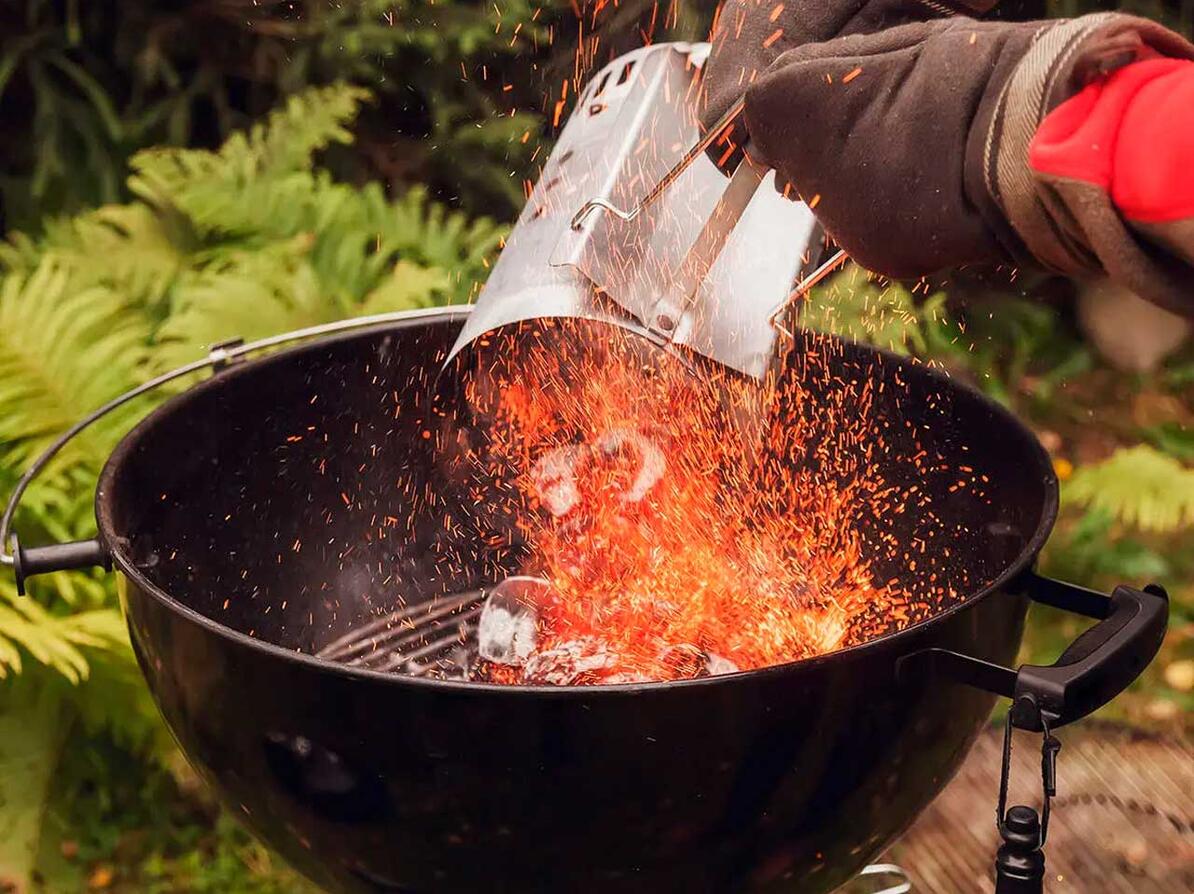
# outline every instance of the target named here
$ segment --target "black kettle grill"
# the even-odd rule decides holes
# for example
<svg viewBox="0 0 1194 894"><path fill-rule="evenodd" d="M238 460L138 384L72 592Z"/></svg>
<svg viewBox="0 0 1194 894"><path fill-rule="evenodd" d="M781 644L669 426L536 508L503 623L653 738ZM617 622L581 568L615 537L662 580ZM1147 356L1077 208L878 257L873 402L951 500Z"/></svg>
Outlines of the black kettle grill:
<svg viewBox="0 0 1194 894"><path fill-rule="evenodd" d="M250 345L226 345L182 372L214 365L215 375L165 403L125 437L104 468L95 496L99 537L83 543L26 547L13 540L9 556L19 582L49 571L97 565L115 568L136 654L159 706L185 753L245 825L329 891L462 892L826 892L843 884L901 833L950 779L1000 695L1013 700L1008 726L1043 733L1045 805L1054 786L1055 730L1106 703L1135 679L1157 650L1166 627L1167 601L1161 589L1119 587L1108 597L1037 576L1032 564L1055 521L1058 486L1047 457L1029 431L987 398L915 362L821 336L801 334L800 357L821 357L832 373L799 367L811 391L873 380L899 385L876 390L874 413L897 424L913 419L930 448L985 472L992 482L985 498L929 481L957 578L969 584L920 623L830 655L752 672L677 682L591 687L509 687L414 677L316 655L405 602L433 613L447 596L487 585L494 570L461 560L469 545L442 514L467 508L467 497L432 505L413 499L435 475L437 438L427 438L427 411L414 398L451 348L469 311L460 308L338 324ZM1000 804L999 892L1041 891L1046 813ZM1011 668L1033 600L1098 620L1053 666ZM318 333L322 339L247 363L249 352ZM95 416L70 431L26 476L0 524L6 538L19 492L56 449Z"/></svg>

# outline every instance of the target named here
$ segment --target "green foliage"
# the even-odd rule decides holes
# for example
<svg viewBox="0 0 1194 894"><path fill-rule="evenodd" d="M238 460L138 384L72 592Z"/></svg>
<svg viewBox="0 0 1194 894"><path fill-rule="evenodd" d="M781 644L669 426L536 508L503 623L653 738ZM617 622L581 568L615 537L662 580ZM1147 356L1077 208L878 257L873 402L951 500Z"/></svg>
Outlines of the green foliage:
<svg viewBox="0 0 1194 894"><path fill-rule="evenodd" d="M947 326L949 321L941 319L945 297L943 293L934 294L921 309L910 291L900 283L879 280L852 263L832 279L827 285L813 291L803 307L800 319L801 326L815 331L830 333L855 341L862 342L901 354L926 354L928 346L928 331L939 332L938 322Z"/></svg>
<svg viewBox="0 0 1194 894"><path fill-rule="evenodd" d="M392 201L377 184L353 188L314 166L316 152L330 144L351 141L348 127L367 95L358 89L340 85L297 95L248 133L233 135L218 151L151 149L133 156L130 188L138 200L52 223L41 238L15 237L0 254L14 298L7 302L16 363L27 363L25 325L37 325L49 340L61 338L60 327L36 319L30 308L41 305L43 314L71 312L63 300L40 304L36 297L49 286L70 291L69 299L88 305L88 319L105 329L127 331L127 344L105 336L90 355L106 373L81 393L114 396L135 379L151 347L153 369L196 358L209 344L237 334L249 338L353 315L422 306L467 298L484 274L505 230L491 222L448 210L417 188ZM69 372L46 369L45 386L21 376L12 385L11 405L30 406L27 391L70 385ZM27 421L15 420L0 436L28 454L41 446ZM56 432L88 406L71 397L58 417L40 416L44 432ZM58 354L74 359L83 376L93 367L77 362L79 345L63 344ZM22 292L23 284L35 276L45 280ZM112 355L104 359L93 352L105 349ZM16 300L27 293L29 307Z"/></svg>
<svg viewBox="0 0 1194 894"><path fill-rule="evenodd" d="M152 207L171 208L184 215L200 236L294 233L311 214L317 200L305 193L315 178L311 167L315 153L333 143L346 144L353 139L345 125L356 117L360 104L369 95L359 88L340 86L312 90L291 99L245 133L235 133L216 151L165 148L147 149L133 157L130 190Z"/></svg>
<svg viewBox="0 0 1194 894"><path fill-rule="evenodd" d="M1194 0L1048 0L1047 5L1050 16L1070 17L1086 13L1105 10L1117 10L1143 16L1160 21L1187 34L1194 33Z"/></svg>
<svg viewBox="0 0 1194 894"><path fill-rule="evenodd" d="M1173 573L1172 563L1151 546L1117 528L1115 519L1104 509L1092 509L1082 515L1071 529L1052 538L1043 558L1043 571L1055 578L1093 587L1129 581L1135 582L1165 580Z"/></svg>
<svg viewBox="0 0 1194 894"><path fill-rule="evenodd" d="M967 307L963 326L967 357L955 352L954 357L971 369L982 386L989 394L1004 403L1012 404L1012 390L1018 388L1038 399L1048 399L1058 386L1074 376L1091 368L1093 360L1090 350L1065 328L1056 309L1039 301L1003 295L996 295Z"/></svg>
<svg viewBox="0 0 1194 894"><path fill-rule="evenodd" d="M1072 503L1098 510L1126 525L1146 531L1173 532L1194 524L1194 470L1187 469L1174 458L1146 445L1119 450L1104 462L1079 468L1064 488L1065 498Z"/></svg>
<svg viewBox="0 0 1194 894"><path fill-rule="evenodd" d="M1040 303L1003 294L960 309L952 308L946 291L936 291L921 298L904 284L878 279L855 265L850 265L825 285L813 291L804 305L800 323L809 329L831 333L905 355L913 355L963 372L996 399L1010 404L1012 387L1028 385L1035 396L1045 399L1064 381L1090 368L1092 361L1091 352L1065 331L1055 309Z"/></svg>
<svg viewBox="0 0 1194 894"><path fill-rule="evenodd" d="M238 127L245 127L287 96L342 80L373 90L382 102L377 112L359 125L364 151L337 159L347 172L403 183L428 182L445 195L458 196L470 209L491 208L504 215L516 210L534 146L522 143L521 134L540 129L539 82L524 75L550 58L549 28L559 14L538 9L530 0L510 0L499 5L475 0L297 0L293 2L222 0L168 3L157 0L94 0L86 3L17 0L0 6L0 108L7 130L0 138L0 197L9 226L34 227L48 212L70 212L123 200L128 158L142 148L157 144L214 146ZM525 73L517 80L505 74L516 65Z"/></svg>
<svg viewBox="0 0 1194 894"><path fill-rule="evenodd" d="M145 356L149 333L148 320L127 305L126 297L99 283L82 287L72 280L70 267L47 258L28 273L14 272L0 280L0 449L0 464L20 468L84 413L134 385ZM71 446L76 459L82 452L93 461L101 459L109 439L98 438L94 429Z"/></svg>
<svg viewBox="0 0 1194 894"><path fill-rule="evenodd" d="M106 734L134 753L149 757L167 754L168 738L129 650L123 619L115 607L62 614L51 612L28 597L17 597L10 584L0 582L0 678L0 721L0 890L24 891L34 874L49 875L44 856L45 818L62 748L74 731L89 738ZM21 660L23 651L37 662L29 667Z"/></svg>
<svg viewBox="0 0 1194 894"><path fill-rule="evenodd" d="M315 894L315 890L286 869L279 859L224 813L213 822L214 830L208 833L208 826L193 826L183 830L191 834L171 840L169 849L152 852L141 861L135 882L125 889L140 894L171 894L180 890L201 894L222 894L231 890L243 894L300 894L307 891ZM179 843L187 843L188 836L194 843L191 847L179 848Z"/></svg>
<svg viewBox="0 0 1194 894"><path fill-rule="evenodd" d="M146 379L166 361L195 359L212 342L236 335L255 336L347 316L423 306L466 297L483 272L503 233L497 225L445 210L418 189L393 202L375 187L351 188L314 167L314 153L333 142L351 140L348 128L366 95L353 87L329 87L298 95L249 133L234 135L217 151L149 150L134 157L132 190L139 199L54 222L39 239L16 235L0 252L0 476L9 484L44 446L88 411ZM25 653L77 682L87 677L84 647L109 651L124 640L110 594L100 582L80 575L58 575L37 586L38 600L19 599L0 583L0 674L19 671ZM126 413L84 432L29 491L19 521L22 532L39 531L58 539L86 536L92 528L86 500L99 467L130 420Z"/></svg>
<svg viewBox="0 0 1194 894"><path fill-rule="evenodd" d="M54 686L40 683L17 688L10 682L0 682L0 890L23 892L36 863L41 827L59 751L64 737L65 727L62 721L65 711L60 691Z"/></svg>
<svg viewBox="0 0 1194 894"><path fill-rule="evenodd" d="M88 739L88 748L68 749L63 755L45 808L36 864L37 876L44 881L32 889L47 894L85 889L88 876L108 875L106 889L114 894L172 894L180 891L245 894L298 894L312 890L219 809L188 770L141 765L138 756L102 734Z"/></svg>
<svg viewBox="0 0 1194 894"><path fill-rule="evenodd" d="M1194 428L1177 422L1166 422L1144 429L1141 433L1146 440L1160 451L1179 460L1186 462L1194 462Z"/></svg>
<svg viewBox="0 0 1194 894"><path fill-rule="evenodd" d="M6 220L29 228L0 246L0 493L8 493L30 458L67 425L111 396L234 335L252 337L347 316L467 299L484 276L504 230L471 214L480 208L505 218L522 204L522 178L532 176L545 95L647 35L699 37L712 4L674 3L653 32L656 3L628 0L586 15L585 65L574 65L574 12L564 3L398 0L387 2L196 0L188 3L18 0L0 8L0 112L9 126L0 137L0 199ZM275 870L266 851L150 759L166 757L165 734L132 658L109 579L99 574L61 574L34 580L32 597L19 598L0 576L0 884L42 877L47 891L79 890L90 867L122 853L113 892L228 891L269 894L301 890L301 882ZM1053 310L1013 298L974 308L851 272L810 300L805 323L949 366L1007 402L1059 400L1059 386L1088 370L1093 361ZM1066 492L1068 522L1045 555L1047 571L1081 582L1190 576L1177 557L1130 527L1190 520L1190 505L1176 499L1179 466L1154 460L1081 468ZM87 432L27 494L17 525L28 543L88 537L94 528L90 498L98 467L120 433L151 404L144 402ZM1184 459L1185 430L1166 423L1143 433L1157 449ZM1194 381L1189 361L1166 373L1178 392ZM65 838L79 850L76 859L60 857ZM1191 0L1179 0L1181 21L1190 22ZM1191 617L1178 598L1174 624Z"/></svg>
<svg viewBox="0 0 1194 894"><path fill-rule="evenodd" d="M88 677L89 665L85 652L89 649L118 653L126 642L122 618L115 609L95 609L67 614L56 614L29 598L17 597L13 584L0 580L0 678L22 673L24 653L74 683L79 683Z"/></svg>
<svg viewBox="0 0 1194 894"><path fill-rule="evenodd" d="M1176 390L1188 388L1194 385L1194 358L1189 357L1187 352L1187 357L1178 359L1169 365L1165 372L1164 377L1166 384L1171 388Z"/></svg>
<svg viewBox="0 0 1194 894"><path fill-rule="evenodd" d="M357 151L331 153L331 168L349 182L379 181L398 190L417 184L459 209L512 220L523 203L523 183L542 159L541 137L554 117L554 98L566 92L570 103L588 70L647 41L690 40L706 35L715 4L712 0L675 0L663 7L654 0L621 0L617 3L575 4L557 0L197 0L182 3L163 0L14 0L0 5L0 114L8 127L0 135L0 203L8 228L34 229L50 216L125 200L128 159L153 144L213 148L237 128L245 128L285 98L310 88L343 81L370 90L378 100L355 125Z"/></svg>

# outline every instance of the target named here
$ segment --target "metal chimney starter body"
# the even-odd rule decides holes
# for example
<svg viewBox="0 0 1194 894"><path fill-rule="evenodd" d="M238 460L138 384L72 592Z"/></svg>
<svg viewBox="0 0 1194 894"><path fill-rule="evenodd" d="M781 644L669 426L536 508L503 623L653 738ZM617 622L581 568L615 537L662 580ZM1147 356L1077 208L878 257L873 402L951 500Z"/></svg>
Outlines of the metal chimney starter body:
<svg viewBox="0 0 1194 894"><path fill-rule="evenodd" d="M728 178L702 154L643 212L626 221L616 208L635 208L701 137L697 108L700 68L709 52L709 44L670 43L640 49L615 59L588 82L449 358L453 358L478 337L504 327L544 318L576 318L624 327L662 346L681 346L746 375L762 379L778 347L772 315L784 303L795 280L822 252L823 238L808 206L784 198L774 189L774 173L756 169ZM692 248L720 216L727 221L710 268L691 267Z"/></svg>

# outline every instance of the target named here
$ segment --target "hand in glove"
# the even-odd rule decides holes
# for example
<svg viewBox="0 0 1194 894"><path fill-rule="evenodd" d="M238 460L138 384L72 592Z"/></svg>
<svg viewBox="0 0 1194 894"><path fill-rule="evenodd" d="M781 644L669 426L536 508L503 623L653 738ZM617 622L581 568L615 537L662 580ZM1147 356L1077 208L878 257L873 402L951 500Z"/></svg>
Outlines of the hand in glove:
<svg viewBox="0 0 1194 894"><path fill-rule="evenodd" d="M846 35L874 33L899 24L927 20L963 11L978 13L991 9L998 0L728 0L717 15L711 34L712 50L704 78L705 97L702 118L706 126L714 125L778 57L788 50Z"/></svg>
<svg viewBox="0 0 1194 894"><path fill-rule="evenodd" d="M968 19L916 21L873 34L855 34L820 43L804 43L776 58L746 91L746 128L751 139L751 153L777 169L780 182L793 183L837 242L866 268L905 279L968 263L1019 263L1033 259L1073 277L1109 274L1137 293L1175 312L1194 313L1194 271L1180 256L1160 250L1121 219L1104 185L1042 175L1029 165L1030 147L1046 115L1088 85L1136 60L1164 57L1194 59L1194 46L1154 22L1118 14L1098 14L1077 19L1023 24L984 23Z"/></svg>

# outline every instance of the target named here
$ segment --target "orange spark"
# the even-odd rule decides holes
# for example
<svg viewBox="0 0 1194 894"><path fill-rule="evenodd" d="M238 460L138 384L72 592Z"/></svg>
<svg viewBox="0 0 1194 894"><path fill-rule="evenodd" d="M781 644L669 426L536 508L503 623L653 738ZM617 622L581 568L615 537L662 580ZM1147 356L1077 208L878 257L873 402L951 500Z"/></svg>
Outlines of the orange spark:
<svg viewBox="0 0 1194 894"><path fill-rule="evenodd" d="M730 419L759 408L759 387L724 373L703 379L634 335L613 328L601 340L581 342L575 322L554 320L520 332L495 334L467 383L470 406L487 434L486 444L464 464L480 473L481 492L521 495L511 514L529 555L521 572L545 578L553 585L550 604L539 606L539 651L572 650L598 643L608 663L586 683L670 679L696 674L692 654L715 655L743 671L823 654L924 617L923 605L898 583L873 580L871 566L877 547L862 534L865 525L900 508L909 495L887 484L869 457L883 446L882 434L868 417L872 386L813 399L791 383L767 385L800 415L766 427L762 457L749 463ZM533 682L505 669L490 678L498 682Z"/></svg>

